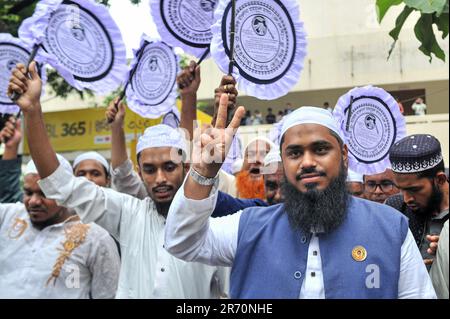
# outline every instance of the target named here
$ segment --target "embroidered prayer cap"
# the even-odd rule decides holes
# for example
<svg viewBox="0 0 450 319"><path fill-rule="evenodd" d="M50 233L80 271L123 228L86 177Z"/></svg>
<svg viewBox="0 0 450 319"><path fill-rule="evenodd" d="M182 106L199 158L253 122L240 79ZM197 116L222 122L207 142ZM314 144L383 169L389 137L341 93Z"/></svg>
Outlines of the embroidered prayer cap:
<svg viewBox="0 0 450 319"><path fill-rule="evenodd" d="M231 172L233 175L241 171L243 164L243 159L236 159L231 166Z"/></svg>
<svg viewBox="0 0 450 319"><path fill-rule="evenodd" d="M164 124L153 126L146 129L144 133L139 139L137 145L137 154L139 154L145 149L152 148L169 147L178 149L182 150L186 154L187 152L187 145L184 137L179 130Z"/></svg>
<svg viewBox="0 0 450 319"><path fill-rule="evenodd" d="M315 124L324 126L328 128L332 131L337 134L343 143L345 143L345 140L340 130L337 122L333 116L332 113L325 109L317 107L307 106L299 108L285 117L284 123L283 123L280 135L280 141L286 132L291 128L298 125L307 124Z"/></svg>
<svg viewBox="0 0 450 319"><path fill-rule="evenodd" d="M98 162L104 167L105 167L106 171L109 172L109 166L108 162L102 155L97 152L91 151L92 152L87 152L80 155L76 157L73 163L73 167L74 171L75 169L82 161L89 160L94 160Z"/></svg>
<svg viewBox="0 0 450 319"><path fill-rule="evenodd" d="M392 171L396 173L416 173L425 171L436 167L443 159L440 142L434 137L428 134L419 134L405 137L391 147L389 156L392 166Z"/></svg>
<svg viewBox="0 0 450 319"><path fill-rule="evenodd" d="M350 182L363 183L363 175L356 172L350 169L348 169L347 182Z"/></svg>
<svg viewBox="0 0 450 319"><path fill-rule="evenodd" d="M63 168L65 170L71 174L73 174L73 170L71 165L70 164L64 157L59 154L55 154L57 155L57 158L60 164ZM36 174L39 175L39 174L33 160L30 160L27 165L25 170L24 175L32 174Z"/></svg>

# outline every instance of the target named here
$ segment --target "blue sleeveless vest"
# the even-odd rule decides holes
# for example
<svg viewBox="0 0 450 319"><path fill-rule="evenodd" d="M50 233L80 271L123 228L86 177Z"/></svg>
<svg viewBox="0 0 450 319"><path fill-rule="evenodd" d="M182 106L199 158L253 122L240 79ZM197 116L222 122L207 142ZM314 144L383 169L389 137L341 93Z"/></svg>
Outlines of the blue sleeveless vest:
<svg viewBox="0 0 450 319"><path fill-rule="evenodd" d="M330 234L319 234L319 241L325 292L325 297L350 299L367 298L397 298L402 246L408 231L408 221L403 215L388 206L352 197L347 210L347 217L341 226ZM306 270L310 234L304 234L290 226L283 204L265 208L251 208L244 210L240 218L237 249L231 275L231 298L264 299L277 298L298 299ZM363 246L367 252L367 258L363 261L356 261L352 256L352 250L358 246ZM371 276L377 276L374 282Z"/></svg>

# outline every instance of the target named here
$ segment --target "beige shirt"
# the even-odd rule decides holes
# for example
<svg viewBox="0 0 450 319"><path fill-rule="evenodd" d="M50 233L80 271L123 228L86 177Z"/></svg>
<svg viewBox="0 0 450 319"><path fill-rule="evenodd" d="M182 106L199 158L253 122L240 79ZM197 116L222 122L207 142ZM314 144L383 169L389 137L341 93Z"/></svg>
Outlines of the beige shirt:
<svg viewBox="0 0 450 319"><path fill-rule="evenodd" d="M432 280L438 298L443 299L449 299L449 222L448 219L445 223L439 238L438 248L436 254L436 258L430 271L430 276Z"/></svg>
<svg viewBox="0 0 450 319"><path fill-rule="evenodd" d="M120 264L120 260L116 244L108 233L100 227L92 223L80 228L85 230L86 236L84 241L76 247L62 265L59 276L47 284L58 258L65 250L63 244L67 239L65 231L73 230L74 226L82 225L80 221L75 221L71 218L62 223L52 225L40 230L33 227L25 207L22 203L0 205L0 299L9 298L80 299L95 298L114 298L117 288Z"/></svg>

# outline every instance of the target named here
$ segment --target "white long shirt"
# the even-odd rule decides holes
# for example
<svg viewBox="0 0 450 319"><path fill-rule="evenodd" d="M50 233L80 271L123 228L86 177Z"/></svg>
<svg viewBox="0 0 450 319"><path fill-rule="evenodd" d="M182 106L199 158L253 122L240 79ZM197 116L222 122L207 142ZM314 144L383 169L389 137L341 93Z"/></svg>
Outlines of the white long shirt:
<svg viewBox="0 0 450 319"><path fill-rule="evenodd" d="M23 204L0 204L0 299L9 298L79 299L92 298L114 298L117 288L120 263L117 247L110 235L102 228L94 224L90 224L84 242L73 251L69 258L65 261L58 278L47 285L47 281L51 277L53 269L61 252L65 238L64 229L80 223L80 221L69 221L53 225L40 230L33 227L28 214Z"/></svg>
<svg viewBox="0 0 450 319"><path fill-rule="evenodd" d="M172 256L164 248L164 241L165 219L159 215L153 201L148 197L143 200L105 188L101 188L84 178L77 178L69 174L59 167L53 174L39 182L40 186L47 197L55 200L62 206L73 208L84 222L95 222L111 233L120 243L122 260L117 298L196 298L200 299L209 298L217 298L225 294L226 284L223 273L223 268L213 267L198 263L188 263Z"/></svg>
<svg viewBox="0 0 450 319"><path fill-rule="evenodd" d="M176 194L169 211L166 228L165 245L170 252L179 258L186 260L201 262L212 265L232 266L237 249L239 222L242 211L235 214L220 218L210 218L217 201L217 187L213 187L210 197L199 201L186 198L183 185ZM413 237L409 230L407 236L401 248L401 255L400 276L398 286L398 298L436 298L434 290L421 256ZM322 262L320 256L319 237L313 236L309 246L306 270L307 277L303 282L299 298L305 298L320 299L325 298L325 290L323 281ZM317 257L312 253L317 251ZM314 276L310 276L314 272Z"/></svg>

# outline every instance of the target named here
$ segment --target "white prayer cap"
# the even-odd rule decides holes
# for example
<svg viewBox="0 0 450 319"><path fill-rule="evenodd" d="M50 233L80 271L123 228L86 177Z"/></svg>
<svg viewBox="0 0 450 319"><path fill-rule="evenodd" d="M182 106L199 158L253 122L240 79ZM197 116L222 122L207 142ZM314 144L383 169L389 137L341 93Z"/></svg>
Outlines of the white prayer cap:
<svg viewBox="0 0 450 319"><path fill-rule="evenodd" d="M363 175L356 172L350 169L348 169L347 183L348 182L352 182L363 183Z"/></svg>
<svg viewBox="0 0 450 319"><path fill-rule="evenodd" d="M80 155L76 157L73 163L73 169L75 169L82 161L89 160L94 160L98 162L105 167L105 168L108 173L109 169L109 165L107 161L102 155L97 152L91 151L92 152L87 152Z"/></svg>
<svg viewBox="0 0 450 319"><path fill-rule="evenodd" d="M325 109L317 107L305 106L298 109L286 116L286 117L281 130L280 139L281 140L285 133L291 128L298 125L305 124L316 124L324 126L328 128L337 134L345 144L345 140L343 137L338 124L331 112Z"/></svg>
<svg viewBox="0 0 450 319"><path fill-rule="evenodd" d="M270 149L269 152L275 149L276 147L276 146L269 138L262 136L260 137L256 137L250 140L246 145L244 149L244 154L243 154L245 157L245 151L246 153L248 146L257 141L261 141L265 142L269 145Z"/></svg>
<svg viewBox="0 0 450 319"><path fill-rule="evenodd" d="M146 129L144 133L139 139L137 146L137 154L141 153L145 149L152 148L169 147L173 148L180 149L185 153L187 153L187 147L184 136L180 132L180 131L169 126L164 124L153 126Z"/></svg>
<svg viewBox="0 0 450 319"><path fill-rule="evenodd" d="M282 161L281 154L280 156L280 151L275 149L273 150L267 154L264 160L264 166L266 167L274 163L281 163Z"/></svg>
<svg viewBox="0 0 450 319"><path fill-rule="evenodd" d="M241 171L243 164L243 159L236 159L231 166L231 172L233 175Z"/></svg>
<svg viewBox="0 0 450 319"><path fill-rule="evenodd" d="M73 174L72 166L70 164L64 157L59 154L56 154L59 162L62 167L71 174ZM25 170L24 175L33 174L39 174L35 165L33 161L31 160L30 160L27 165Z"/></svg>

